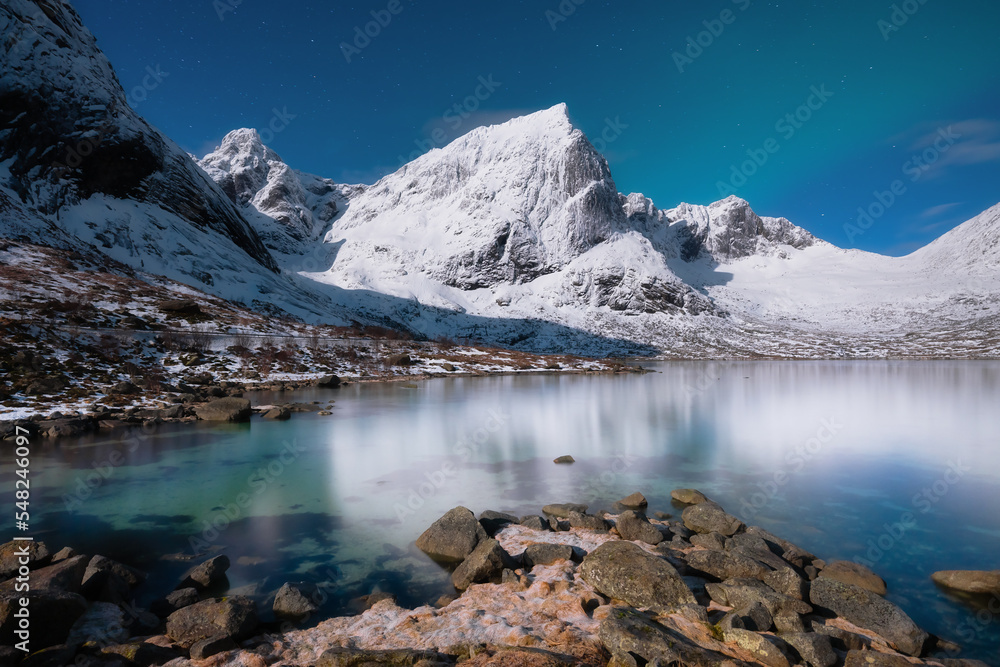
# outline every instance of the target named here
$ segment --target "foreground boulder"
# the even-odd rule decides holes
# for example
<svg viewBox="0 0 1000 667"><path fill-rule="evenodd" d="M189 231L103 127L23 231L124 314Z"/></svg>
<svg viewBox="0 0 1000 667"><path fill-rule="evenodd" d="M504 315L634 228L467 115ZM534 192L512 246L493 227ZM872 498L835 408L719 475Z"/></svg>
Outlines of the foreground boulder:
<svg viewBox="0 0 1000 667"><path fill-rule="evenodd" d="M737 518L725 512L721 506L709 501L687 507L682 514L683 523L689 529L697 533L710 533L715 532L728 538L745 528L745 524Z"/></svg>
<svg viewBox="0 0 1000 667"><path fill-rule="evenodd" d="M689 553L687 557L687 562L689 566L720 580L725 580L733 578L763 578L770 572L769 568L755 560L741 555L712 550L696 550Z"/></svg>
<svg viewBox="0 0 1000 667"><path fill-rule="evenodd" d="M249 400L243 398L227 397L212 401L195 409L198 418L205 421L228 422L232 423L249 421L252 414L251 404Z"/></svg>
<svg viewBox="0 0 1000 667"><path fill-rule="evenodd" d="M216 637L228 637L237 641L251 635L258 625L258 619L253 602L248 598L241 596L234 596L229 598L203 601L176 611L168 617L166 625L166 635L179 644L188 647L199 641Z"/></svg>
<svg viewBox="0 0 1000 667"><path fill-rule="evenodd" d="M77 556L33 571L29 574L30 590L41 590L62 591L74 593L80 593L83 579L89 558L85 556ZM0 585L0 590L13 592L15 588L15 581L11 580Z"/></svg>
<svg viewBox="0 0 1000 667"><path fill-rule="evenodd" d="M876 594L860 587L825 578L818 578L811 584L810 601L819 609L828 611L860 627L871 631L883 637L899 651L908 655L916 656L920 654L928 635L915 624L900 608Z"/></svg>
<svg viewBox="0 0 1000 667"><path fill-rule="evenodd" d="M0 546L0 579L6 579L14 576L18 571L20 565L19 560L23 555L28 561L28 569L36 569L48 563L50 556L49 550L43 542L10 541Z"/></svg>
<svg viewBox="0 0 1000 667"><path fill-rule="evenodd" d="M824 635L812 633L785 633L780 637L796 652L803 662L813 667L833 667L839 659L832 647L830 638Z"/></svg>
<svg viewBox="0 0 1000 667"><path fill-rule="evenodd" d="M748 667L747 663L729 657L724 654L702 648L682 635L650 619L634 609L626 607L615 607L600 624L599 637L605 647L612 655L612 665L631 665L637 663L635 656L641 657L647 664L676 665L714 665L734 667Z"/></svg>
<svg viewBox="0 0 1000 667"><path fill-rule="evenodd" d="M509 514L491 510L487 510L480 515L479 521L490 537L494 536L505 527L510 524L518 524L520 520L516 516Z"/></svg>
<svg viewBox="0 0 1000 667"><path fill-rule="evenodd" d="M276 617L297 620L302 619L317 611L318 607L314 601L319 593L317 587L313 584L302 582L287 582L277 591L272 607L272 609Z"/></svg>
<svg viewBox="0 0 1000 667"><path fill-rule="evenodd" d="M537 565L546 565L551 564L560 560L572 560L573 556L573 549L570 545L565 545L546 543L532 543L527 546L522 557L524 567L529 570Z"/></svg>
<svg viewBox="0 0 1000 667"><path fill-rule="evenodd" d="M197 589L190 587L188 588L183 588L173 591L164 598L153 601L150 607L151 612L161 618L165 618L174 612L185 607L195 604L199 601L199 595Z"/></svg>
<svg viewBox="0 0 1000 667"><path fill-rule="evenodd" d="M75 622L66 640L67 645L83 644L88 641L110 642L115 643L125 641L129 636L125 614L118 605L106 602L93 602L85 613Z"/></svg>
<svg viewBox="0 0 1000 667"><path fill-rule="evenodd" d="M774 636L761 634L748 630L735 628L724 632L724 639L728 643L739 647L750 652L758 662L769 667L791 667L793 663L789 658L787 646L784 641Z"/></svg>
<svg viewBox="0 0 1000 667"><path fill-rule="evenodd" d="M186 572L181 581L177 586L175 590L190 588L201 590L207 589L214 585L223 581L230 566L230 559L224 555L219 555L195 566Z"/></svg>
<svg viewBox="0 0 1000 667"><path fill-rule="evenodd" d="M148 642L133 641L121 644L112 644L101 649L101 654L108 656L120 656L128 661L128 665L148 666L165 664L176 658L181 657L181 652L174 648L164 647Z"/></svg>
<svg viewBox="0 0 1000 667"><path fill-rule="evenodd" d="M757 602L761 603L773 617L789 614L807 614L813 611L812 607L807 603L778 593L762 582L756 579L742 578L733 578L720 583L711 583L706 585L706 591L712 600L722 605L737 608L747 607Z"/></svg>
<svg viewBox="0 0 1000 667"><path fill-rule="evenodd" d="M96 555L89 560L82 582L82 591L85 596L91 598L99 598L109 587L115 589L124 588L127 595L127 589L134 587L145 581L146 575L138 570L100 555Z"/></svg>
<svg viewBox="0 0 1000 667"><path fill-rule="evenodd" d="M890 654L867 650L852 650L848 652L844 665L844 667L912 667L912 663L903 656Z"/></svg>
<svg viewBox="0 0 1000 667"><path fill-rule="evenodd" d="M473 551L458 567L453 573L451 579L454 586L459 590L465 590L474 583L483 583L499 577L503 570L506 563L512 560L496 539L488 538L479 542Z"/></svg>
<svg viewBox="0 0 1000 667"><path fill-rule="evenodd" d="M378 666L407 667L414 667L419 664L423 667L435 667L439 665L450 665L455 664L455 659L450 656L432 651L422 651L406 649L388 650L363 650L343 648L331 648L324 652L316 663L316 667L374 667Z"/></svg>
<svg viewBox="0 0 1000 667"><path fill-rule="evenodd" d="M431 525L416 541L416 547L438 562L461 562L473 552L480 541L490 538L471 510L461 506L452 509Z"/></svg>
<svg viewBox="0 0 1000 667"><path fill-rule="evenodd" d="M663 559L650 554L631 542L613 541L602 544L587 555L579 569L580 576L589 584L606 596L623 601L632 606L652 609L658 613L668 613L684 605L697 604L694 596L675 569Z"/></svg>
<svg viewBox="0 0 1000 667"><path fill-rule="evenodd" d="M597 532L607 532L608 528L607 522L601 517L575 512L571 512L568 518L569 523L571 527Z"/></svg>
<svg viewBox="0 0 1000 667"><path fill-rule="evenodd" d="M641 541L651 545L659 544L664 538L662 533L655 526L650 523L644 514L633 510L629 510L621 513L616 521L616 528L623 539L630 541Z"/></svg>
<svg viewBox="0 0 1000 667"><path fill-rule="evenodd" d="M568 519L572 513L578 513L582 514L586 513L588 506L583 504L565 503L561 504L551 504L544 506L542 510L545 515L563 519Z"/></svg>
<svg viewBox="0 0 1000 667"><path fill-rule="evenodd" d="M832 561L826 566L818 576L854 585L882 596L886 595L887 589L885 581L870 569L860 564L847 561Z"/></svg>
<svg viewBox="0 0 1000 667"><path fill-rule="evenodd" d="M976 594L1000 594L1000 570L990 571L968 571L955 570L951 571L940 571L932 574L932 580L937 584L946 588L962 592Z"/></svg>
<svg viewBox="0 0 1000 667"><path fill-rule="evenodd" d="M77 619L83 615L87 608L87 601L81 596L74 593L40 590L27 593L19 592L0 593L0 644L10 646L16 643L14 631L19 627L19 619L14 615L21 609L20 600L25 597L29 600L31 627L30 641L32 649L39 649L64 643Z"/></svg>

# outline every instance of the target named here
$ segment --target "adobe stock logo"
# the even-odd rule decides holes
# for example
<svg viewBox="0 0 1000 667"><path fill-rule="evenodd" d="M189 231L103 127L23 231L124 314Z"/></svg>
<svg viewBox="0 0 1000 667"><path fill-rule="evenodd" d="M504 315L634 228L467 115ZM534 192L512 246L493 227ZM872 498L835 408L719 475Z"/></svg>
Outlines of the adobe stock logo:
<svg viewBox="0 0 1000 667"><path fill-rule="evenodd" d="M918 12L928 0L906 0L900 4L893 4L889 20L881 19L877 22L877 26L882 34L884 41L888 42L892 34L899 31L905 25L909 22L910 18Z"/></svg>

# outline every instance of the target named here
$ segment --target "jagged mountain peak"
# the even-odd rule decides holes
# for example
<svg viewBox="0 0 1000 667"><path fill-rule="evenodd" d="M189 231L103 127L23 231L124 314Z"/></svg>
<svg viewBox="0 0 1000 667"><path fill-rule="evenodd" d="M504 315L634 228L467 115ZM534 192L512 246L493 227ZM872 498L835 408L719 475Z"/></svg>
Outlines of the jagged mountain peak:
<svg viewBox="0 0 1000 667"><path fill-rule="evenodd" d="M265 145L257 129L241 128L229 132L215 150L196 162L235 204L243 209L246 216L269 249L286 254L300 252L302 243L316 241L350 196L360 190L355 186L340 186L332 180L297 171L286 164L278 154Z"/></svg>
<svg viewBox="0 0 1000 667"><path fill-rule="evenodd" d="M230 157L239 157L243 159L255 158L270 161L283 162L280 156L263 142L259 133L256 129L248 128L240 128L227 133L220 144L212 154Z"/></svg>
<svg viewBox="0 0 1000 667"><path fill-rule="evenodd" d="M557 270L622 228L625 218L608 165L582 132L571 125L564 105L557 106L496 125L479 127L442 148L430 151L367 189L335 223L326 238L329 243L345 240L373 246L355 249L361 256L387 245L399 247L418 266L431 251L425 242L429 237L435 240L434 254L440 256L427 271L444 284L468 290L508 282L524 282Z"/></svg>
<svg viewBox="0 0 1000 667"><path fill-rule="evenodd" d="M685 203L665 213L666 219L673 223L682 222L684 229L681 240L681 257L689 262L706 256L719 264L755 255L785 255L784 246L800 249L814 245L820 241L808 231L795 225L786 219L759 216L746 200L733 195L706 206Z"/></svg>

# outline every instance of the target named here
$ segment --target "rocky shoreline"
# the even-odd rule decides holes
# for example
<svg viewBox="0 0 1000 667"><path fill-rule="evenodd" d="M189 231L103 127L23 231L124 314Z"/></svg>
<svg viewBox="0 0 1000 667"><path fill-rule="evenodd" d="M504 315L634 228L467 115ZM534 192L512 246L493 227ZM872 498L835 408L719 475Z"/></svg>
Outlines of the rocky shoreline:
<svg viewBox="0 0 1000 667"><path fill-rule="evenodd" d="M760 528L746 525L696 490L678 489L672 494L681 516L650 512L639 492L617 503L611 512L588 514L584 504L547 505L540 514L521 517L489 510L477 516L462 506L449 511L425 531L414 545L449 570L457 595L443 597L435 605L403 610L390 595L372 596L360 615L328 619L306 629L297 629L317 610L319 591L309 582L288 582L265 598L215 596L230 564L225 554L195 565L148 610L135 607L133 591L145 578L139 571L101 556L80 555L67 548L51 555L42 543L7 543L0 552L0 666L96 665L196 667L399 665L610 665L617 667L652 665L743 665L837 667L936 665L943 667L980 667L986 663L959 658L960 647L919 628L902 609L884 598L887 584L869 568L850 562L828 562ZM1000 572L949 572L935 573L936 584L994 597L1000 604ZM16 649L18 598L29 597L32 623L31 654ZM27 579L31 593L16 592L16 584Z"/></svg>
<svg viewBox="0 0 1000 667"><path fill-rule="evenodd" d="M112 387L86 410L38 412L24 419L0 420L0 441L14 439L18 426L31 437L58 438L74 437L96 432L110 432L133 428L152 429L161 424L174 424L208 421L239 423L249 421L253 413L260 413L264 418L284 420L296 412L317 412L324 416L330 414L324 407L336 402L332 397L326 401L284 403L279 405L253 406L244 397L244 393L265 391L284 392L318 388L333 389L355 383L363 384L381 382L410 382L441 377L480 377L532 373L586 374L645 373L646 369L614 362L599 362L598 368L549 368L524 371L491 371L432 373L344 378L329 374L294 380L253 382L219 381L210 373L190 375L154 394L144 392L132 382L122 381ZM117 404L125 402L132 403L127 408Z"/></svg>

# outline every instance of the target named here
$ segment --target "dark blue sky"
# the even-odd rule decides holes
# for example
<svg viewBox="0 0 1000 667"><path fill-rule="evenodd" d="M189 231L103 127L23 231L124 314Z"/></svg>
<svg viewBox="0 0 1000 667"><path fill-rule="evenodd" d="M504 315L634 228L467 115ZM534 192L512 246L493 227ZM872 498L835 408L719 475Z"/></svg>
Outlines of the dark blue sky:
<svg viewBox="0 0 1000 667"><path fill-rule="evenodd" d="M186 149L201 156L216 146L227 131L239 127L269 128L276 110L293 117L268 143L293 167L342 181L370 183L399 167L402 159L488 123L566 102L575 123L603 149L621 192L643 192L664 209L682 202L709 203L731 192L747 199L760 214L787 217L836 245L904 255L1000 200L1000 3L990 0L911 0L895 4L862 0L765 2L761 0L657 1L541 0L315 2L248 0L73 0L75 6L114 65L135 109ZM148 66L167 74L151 91L141 87ZM367 25L374 39L356 39L374 13L387 25ZM875 215L857 226L859 206Z"/></svg>

